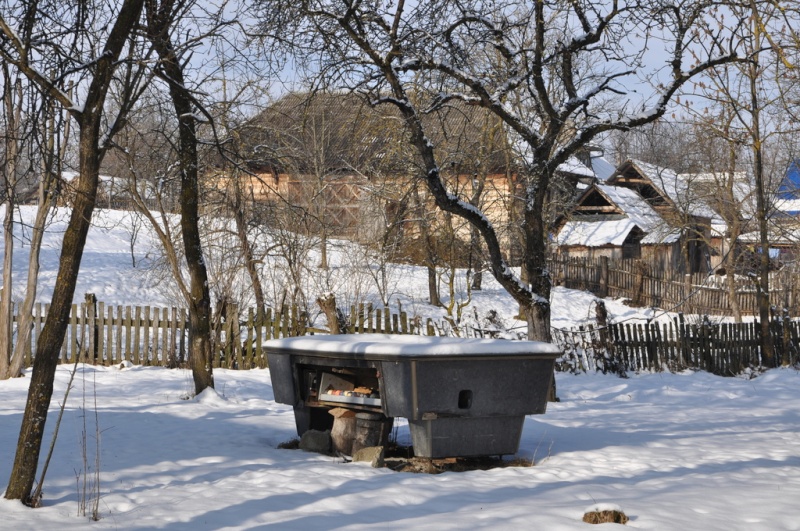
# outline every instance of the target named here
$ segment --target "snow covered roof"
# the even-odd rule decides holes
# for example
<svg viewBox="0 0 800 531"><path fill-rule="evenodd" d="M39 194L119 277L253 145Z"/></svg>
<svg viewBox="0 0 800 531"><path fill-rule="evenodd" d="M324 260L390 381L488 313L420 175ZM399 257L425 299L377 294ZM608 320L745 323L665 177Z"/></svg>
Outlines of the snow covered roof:
<svg viewBox="0 0 800 531"><path fill-rule="evenodd" d="M688 174L678 174L674 170L657 166L643 161L630 159L628 163L643 177L650 181L662 196L670 200L677 208L686 213L697 217L714 218L716 214L708 204L691 191L687 178Z"/></svg>
<svg viewBox="0 0 800 531"><path fill-rule="evenodd" d="M771 246L797 246L800 242L800 229L793 228L777 227L773 226L768 228L768 238ZM738 237L738 242L749 244L760 244L760 235L759 231L753 231L742 234Z"/></svg>
<svg viewBox="0 0 800 531"><path fill-rule="evenodd" d="M635 191L627 188L595 183L592 187L603 195L613 205L623 213L615 216L605 216L593 219L580 219L580 217L566 222L556 236L556 244L563 246L576 246L597 247L609 245L621 246L632 230L637 227L646 235L641 239L642 244L672 243L679 238L681 232L670 227L656 211ZM592 192L587 191L582 199Z"/></svg>
<svg viewBox="0 0 800 531"><path fill-rule="evenodd" d="M616 169L614 165L603 157L592 157L591 162L592 168L597 178L602 181L606 181L613 174Z"/></svg>
<svg viewBox="0 0 800 531"><path fill-rule="evenodd" d="M630 232L636 225L629 217L619 219L598 221L570 221L566 222L556 237L556 243L560 246L575 246L598 247L609 245L621 246Z"/></svg>
<svg viewBox="0 0 800 531"><path fill-rule="evenodd" d="M561 352L557 346L549 343L530 341L514 341L499 339L467 339L448 337L436 337L409 335L364 334L349 334L345 335L322 335L285 338L267 341L263 347L270 349L284 349L302 351L310 351L320 354L356 354L370 356L413 357L466 356L490 356L548 354L557 354Z"/></svg>
<svg viewBox="0 0 800 531"><path fill-rule="evenodd" d="M566 161L558 166L558 171L584 177L593 178L595 177L595 172L584 164L575 156L570 156Z"/></svg>
<svg viewBox="0 0 800 531"><path fill-rule="evenodd" d="M774 207L777 212L779 212L790 215L796 215L800 214L800 199L796 198L788 199L785 198L781 199L779 198L774 201Z"/></svg>

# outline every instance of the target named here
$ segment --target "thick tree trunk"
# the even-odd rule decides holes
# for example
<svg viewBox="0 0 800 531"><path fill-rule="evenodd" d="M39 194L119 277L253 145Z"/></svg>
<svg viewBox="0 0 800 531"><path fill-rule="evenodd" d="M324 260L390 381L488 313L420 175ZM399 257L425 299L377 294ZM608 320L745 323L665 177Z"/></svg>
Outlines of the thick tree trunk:
<svg viewBox="0 0 800 531"><path fill-rule="evenodd" d="M149 37L161 61L160 66L163 70L179 125L179 160L181 176L181 228L190 281L189 292L189 364L192 371L196 395L209 387L214 387L212 359L214 349L211 332L211 309L208 277L203 254L199 228L199 176L196 129L192 96L184 83L183 67L168 36L173 20L166 18L173 14L168 11L162 13L154 3L147 2L147 12Z"/></svg>
<svg viewBox="0 0 800 531"><path fill-rule="evenodd" d="M335 295L331 293L328 293L317 298L317 303L325 315L327 320L330 334L338 334L347 333L347 328L344 316L337 306Z"/></svg>
<svg viewBox="0 0 800 531"><path fill-rule="evenodd" d="M102 52L93 66L93 77L86 91L86 97L82 110L70 109L80 125L78 149L80 175L76 182L72 213L63 239L58 273L47 318L37 343L30 384L14 461L5 498L18 499L29 505L38 505L39 500L30 499L38 463L60 350L64 340L85 242L95 204L100 165L103 153L99 144L101 119L108 89L120 54L141 12L143 0L125 0L119 9L119 13ZM15 63L25 70L28 66L24 61ZM45 86L61 96L53 86ZM34 73L25 72L39 81Z"/></svg>
<svg viewBox="0 0 800 531"><path fill-rule="evenodd" d="M82 124L80 143L80 176L77 182L72 214L63 239L57 279L47 318L37 342L29 391L12 471L5 497L9 499L19 499L28 504L36 505L38 500L29 500L34 483L47 414L53 391L54 378L59 355L66 331L84 246L95 204L100 162L97 148L99 116L94 124Z"/></svg>
<svg viewBox="0 0 800 531"><path fill-rule="evenodd" d="M550 329L550 307L551 279L547 266L546 255L547 251L546 242L547 227L544 217L544 205L549 182L549 175L543 170L528 178L537 180L535 185L529 185L527 193L528 199L524 215L524 238L525 250L523 263L524 277L530 286L531 300L527 305L524 301L519 301L524 306L528 323L528 339L548 342L552 340Z"/></svg>

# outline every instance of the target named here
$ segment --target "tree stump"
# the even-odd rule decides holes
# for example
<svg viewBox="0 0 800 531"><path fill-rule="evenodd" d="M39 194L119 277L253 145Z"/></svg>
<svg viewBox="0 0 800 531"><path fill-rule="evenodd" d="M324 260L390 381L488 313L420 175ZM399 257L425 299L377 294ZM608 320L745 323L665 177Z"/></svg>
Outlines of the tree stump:
<svg viewBox="0 0 800 531"><path fill-rule="evenodd" d="M393 418L388 418L381 414L377 413L372 413L360 412L355 414L356 420L356 432L351 451L356 452L366 447L385 446L388 444L389 435L393 425Z"/></svg>
<svg viewBox="0 0 800 531"><path fill-rule="evenodd" d="M353 455L353 447L356 434L356 412L344 408L336 408L327 412L334 417L333 426L331 430L331 439L333 450L345 455Z"/></svg>

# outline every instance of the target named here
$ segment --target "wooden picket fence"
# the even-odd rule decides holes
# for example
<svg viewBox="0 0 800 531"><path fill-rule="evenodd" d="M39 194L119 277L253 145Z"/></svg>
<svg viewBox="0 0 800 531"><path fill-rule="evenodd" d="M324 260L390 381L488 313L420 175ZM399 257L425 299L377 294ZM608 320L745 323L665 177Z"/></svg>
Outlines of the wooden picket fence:
<svg viewBox="0 0 800 531"><path fill-rule="evenodd" d="M656 307L678 312L706 315L731 315L731 299L722 277L698 273L683 275L655 264L639 260L625 260L611 261L606 256L594 259L584 258L566 258L554 256L548 260L548 267L554 284L570 288L590 291L601 297L605 296L628 298L634 306ZM783 270L771 273L770 305L775 307L787 309L792 316L800 316L800 274L787 266ZM736 279L736 299L743 315L758 315L757 289L751 279Z"/></svg>
<svg viewBox="0 0 800 531"><path fill-rule="evenodd" d="M772 360L763 359L760 347L760 327L758 322L740 323L712 323L707 318L691 324L681 316L670 322L633 323L629 322L602 327L583 327L572 330L553 330L554 341L565 353L559 361L560 370L576 372L597 371L624 374L629 371L676 371L693 368L721 375L738 375L751 368L777 367L784 363L795 366L800 360L800 321L783 318L772 320L770 327L775 352Z"/></svg>
<svg viewBox="0 0 800 531"><path fill-rule="evenodd" d="M187 359L188 325L188 312L185 308L142 306L114 306L95 301L87 294L86 302L72 305L67 332L60 352L59 363L73 363L77 360L86 363L109 366L127 362L138 365L176 367L184 366ZM213 329L214 348L213 367L249 369L268 366L262 343L270 339L328 332L308 327L306 316L296 306L286 307L279 311L268 307L263 313L251 308L240 315L237 305L229 305L224 312L227 318L215 318ZM392 313L389 309L374 308L370 305L361 305L350 308L348 333L377 333L442 335L443 331L430 319L410 319L405 312ZM30 337L30 347L25 354L25 366L29 366L50 305L39 304L34 305ZM15 304L13 328L18 320Z"/></svg>
<svg viewBox="0 0 800 531"><path fill-rule="evenodd" d="M557 364L557 370L582 372L598 370L622 375L630 371L699 369L722 375L739 374L748 368L776 366L785 361L793 365L800 361L800 321L790 320L787 315L770 324L776 354L771 362L762 358L760 351L760 329L757 323L711 323L707 318L688 323L682 315L671 322L634 323L628 322L601 327L586 326L571 330L552 329L553 340L564 352ZM187 361L188 317L186 309L143 306L110 306L87 297L87 302L73 305L65 339L60 354L59 363L81 362L109 366L126 362L147 366L183 367ZM328 332L307 326L307 317L296 306L259 312L251 308L241 314L235 305L229 305L224 313L228 318L215 320L213 331L215 350L212 364L216 368L251 369L268 366L262 343L270 339ZM455 330L452 323L409 317L405 312L361 305L349 308L348 333L379 333L439 336L485 337L482 331L465 326ZM47 313L47 305L36 304L30 334L32 347L26 354L25 363L28 367Z"/></svg>

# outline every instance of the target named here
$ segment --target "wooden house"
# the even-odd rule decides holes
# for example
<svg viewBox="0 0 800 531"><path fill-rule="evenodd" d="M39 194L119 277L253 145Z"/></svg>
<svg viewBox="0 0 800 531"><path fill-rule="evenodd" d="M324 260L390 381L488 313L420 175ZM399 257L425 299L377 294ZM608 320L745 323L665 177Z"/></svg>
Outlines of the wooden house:
<svg viewBox="0 0 800 531"><path fill-rule="evenodd" d="M669 225L655 209L636 192L628 188L594 183L583 192L570 213L561 217L555 224L554 239L559 254L563 256L593 258L604 256L613 260L626 259L644 259L660 263L665 267L675 266L680 260L680 231Z"/></svg>
<svg viewBox="0 0 800 531"><path fill-rule="evenodd" d="M715 215L714 211L691 191L684 177L671 170L635 160L628 160L619 166L606 180L604 184L594 184L584 191L569 214L560 217L554 227L555 240L560 254L571 256L607 256L611 258L643 258L665 267L669 267L690 273L710 270L711 257L716 251L708 244L711 240L711 222Z"/></svg>
<svg viewBox="0 0 800 531"><path fill-rule="evenodd" d="M398 232L400 238L412 241L420 238L423 229L440 234L448 231L464 244L470 240L471 229L465 222L447 217L435 208L424 184L424 168L415 150L409 144L405 127L397 110L391 105L370 106L362 96L341 93L308 95L288 94L239 129L239 150L252 174L239 177L249 198L288 210L306 213L331 235L369 241L383 238L389 228ZM496 228L513 261L514 240L523 205L520 199L524 184L520 182L516 155L506 127L493 115L478 107L453 103L423 117L428 136L435 148L442 176L451 192L480 207ZM574 157L560 168L561 179L573 197L575 182L592 180L594 173ZM230 188L232 176L225 170L214 175L218 189Z"/></svg>

